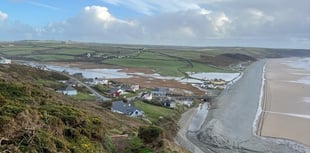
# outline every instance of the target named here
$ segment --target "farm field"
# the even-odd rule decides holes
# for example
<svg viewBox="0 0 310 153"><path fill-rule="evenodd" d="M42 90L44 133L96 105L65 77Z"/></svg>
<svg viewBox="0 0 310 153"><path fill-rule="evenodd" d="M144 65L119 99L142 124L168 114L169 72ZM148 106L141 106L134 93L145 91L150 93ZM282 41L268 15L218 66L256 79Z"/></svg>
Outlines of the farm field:
<svg viewBox="0 0 310 153"><path fill-rule="evenodd" d="M0 55L15 60L20 60L44 62L54 62L59 63L63 62L76 63L92 63L101 67L104 65L119 66L123 68L137 68L148 69L165 76L187 77L186 72L233 72L231 67L238 64L256 60L256 59L270 57L283 57L295 54L298 56L310 56L308 50L301 50L253 48L229 47L184 47L162 46L130 45L109 44L89 43L82 43L66 41L18 41L16 42L0 42Z"/></svg>

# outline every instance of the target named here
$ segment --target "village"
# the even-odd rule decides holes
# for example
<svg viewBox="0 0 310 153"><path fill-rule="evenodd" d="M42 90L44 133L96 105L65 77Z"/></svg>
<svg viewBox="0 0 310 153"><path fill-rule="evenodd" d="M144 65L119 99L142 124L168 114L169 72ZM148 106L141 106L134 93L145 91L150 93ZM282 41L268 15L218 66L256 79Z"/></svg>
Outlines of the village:
<svg viewBox="0 0 310 153"><path fill-rule="evenodd" d="M62 85L59 87L54 89L57 93L74 98L81 94L87 95L91 97L95 100L107 104L106 106L113 112L125 115L131 117L137 117L147 119L147 117L141 109L137 108L135 103L140 102L162 107L170 109L176 109L179 107L192 107L200 103L210 103L210 98L215 95L212 95L213 91L220 91L226 88L230 81L226 81L222 79L212 79L203 81L192 85L195 86L201 90L202 90L207 94L198 96L190 92L186 92L182 90L175 88L162 87L150 88L146 88L142 87L138 84L126 84L110 80L103 77L99 78L98 77L92 78L85 78L82 73L75 73L70 75L69 73L64 71L63 74L69 76L69 80L61 80L57 81ZM43 64L39 64L33 67L43 71L52 71ZM0 64L11 64L11 60L5 58L1 56ZM92 90L88 91L85 86ZM98 97L99 94L102 97ZM104 100L101 98L104 96Z"/></svg>

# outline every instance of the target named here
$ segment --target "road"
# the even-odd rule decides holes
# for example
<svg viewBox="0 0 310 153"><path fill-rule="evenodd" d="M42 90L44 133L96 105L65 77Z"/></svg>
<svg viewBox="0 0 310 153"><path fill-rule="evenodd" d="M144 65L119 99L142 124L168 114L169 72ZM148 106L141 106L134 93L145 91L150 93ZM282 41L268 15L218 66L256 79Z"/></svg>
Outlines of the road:
<svg viewBox="0 0 310 153"><path fill-rule="evenodd" d="M178 123L178 125L180 128L175 139L175 142L181 146L185 148L193 153L204 153L200 148L195 145L189 140L187 138L187 132L188 128L191 123L192 119L196 113L197 112L197 108L192 108L182 114L181 118Z"/></svg>
<svg viewBox="0 0 310 153"><path fill-rule="evenodd" d="M60 73L65 76L69 77L69 78L74 80L78 82L80 84L85 87L98 98L102 100L103 101L108 101L112 99L106 97L102 95L92 88L86 84L74 77L68 74L60 72L57 73Z"/></svg>

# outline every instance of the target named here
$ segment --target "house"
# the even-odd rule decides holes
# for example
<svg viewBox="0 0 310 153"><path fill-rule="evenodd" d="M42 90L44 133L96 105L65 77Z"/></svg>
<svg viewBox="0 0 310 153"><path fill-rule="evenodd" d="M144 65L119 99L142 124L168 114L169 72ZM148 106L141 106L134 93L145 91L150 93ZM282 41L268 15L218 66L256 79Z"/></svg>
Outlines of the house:
<svg viewBox="0 0 310 153"><path fill-rule="evenodd" d="M84 79L84 83L86 83L88 85L93 85L93 79L91 78L86 78L88 79Z"/></svg>
<svg viewBox="0 0 310 153"><path fill-rule="evenodd" d="M83 78L83 74L81 73L74 73L72 76L78 79L82 80Z"/></svg>
<svg viewBox="0 0 310 153"><path fill-rule="evenodd" d="M166 107L175 108L176 106L176 102L169 100L164 100L161 104L161 105Z"/></svg>
<svg viewBox="0 0 310 153"><path fill-rule="evenodd" d="M138 85L131 85L131 87L130 87L133 92L135 92L139 90L140 88L140 86Z"/></svg>
<svg viewBox="0 0 310 153"><path fill-rule="evenodd" d="M46 65L39 65L38 64L37 69L45 71L48 71L49 70Z"/></svg>
<svg viewBox="0 0 310 153"><path fill-rule="evenodd" d="M69 85L56 89L56 92L61 93L65 95L67 95L72 96L77 95L77 90L70 85Z"/></svg>
<svg viewBox="0 0 310 153"><path fill-rule="evenodd" d="M71 85L73 87L80 87L81 86L79 82L76 80L71 78L71 79L68 80L64 83L67 85Z"/></svg>
<svg viewBox="0 0 310 153"><path fill-rule="evenodd" d="M98 78L96 77L93 82L95 82L93 83L97 85L98 84L108 85L109 84L109 80L108 80L104 78Z"/></svg>
<svg viewBox="0 0 310 153"><path fill-rule="evenodd" d="M151 91L152 96L155 97L166 97L167 95L167 93L168 89L166 88L161 88L163 87L159 88L156 88Z"/></svg>
<svg viewBox="0 0 310 153"><path fill-rule="evenodd" d="M125 92L121 89L117 88L112 88L111 90L110 88L109 95L111 97L118 97L124 93Z"/></svg>
<svg viewBox="0 0 310 153"><path fill-rule="evenodd" d="M85 79L85 81L84 82L89 85L99 85L97 84L108 85L109 84L109 80L102 78L96 78L98 77L94 78L95 79L91 78Z"/></svg>
<svg viewBox="0 0 310 153"><path fill-rule="evenodd" d="M11 64L11 60L9 59L7 59L1 56L0 59L0 64Z"/></svg>
<svg viewBox="0 0 310 153"><path fill-rule="evenodd" d="M153 97L152 98L152 94L148 93L142 93L141 95L141 99L144 100L146 100L151 101Z"/></svg>
<svg viewBox="0 0 310 153"><path fill-rule="evenodd" d="M140 110L134 107L133 104L129 103L126 103L122 101L116 101L112 103L112 106L111 111L114 112L126 115L132 117L136 117L143 116L143 112Z"/></svg>
<svg viewBox="0 0 310 153"><path fill-rule="evenodd" d="M88 53L86 54L87 58L90 58L92 56L90 55L92 54Z"/></svg>

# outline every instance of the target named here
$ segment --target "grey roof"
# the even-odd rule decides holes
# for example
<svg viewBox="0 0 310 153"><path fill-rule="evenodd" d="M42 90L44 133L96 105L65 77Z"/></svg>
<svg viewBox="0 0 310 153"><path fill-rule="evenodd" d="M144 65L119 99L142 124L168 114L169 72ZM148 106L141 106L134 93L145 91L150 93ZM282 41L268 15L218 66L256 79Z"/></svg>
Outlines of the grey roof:
<svg viewBox="0 0 310 153"><path fill-rule="evenodd" d="M113 88L109 90L110 95L111 94L116 92L120 89L118 88Z"/></svg>
<svg viewBox="0 0 310 153"><path fill-rule="evenodd" d="M133 105L129 103L125 103L122 101L116 101L112 103L112 110L118 111L123 113L127 115L131 115L135 110L137 110Z"/></svg>
<svg viewBox="0 0 310 153"><path fill-rule="evenodd" d="M60 88L56 89L58 90L63 91L68 91L77 90L70 85L67 86L64 86Z"/></svg>
<svg viewBox="0 0 310 153"><path fill-rule="evenodd" d="M168 89L163 87L159 87L161 88L156 88L151 91L163 92L167 92Z"/></svg>

